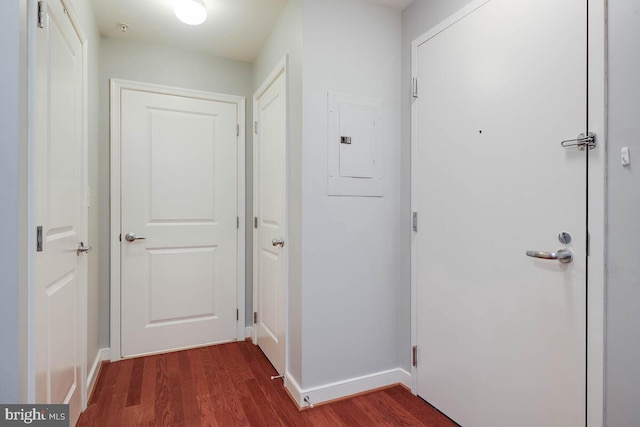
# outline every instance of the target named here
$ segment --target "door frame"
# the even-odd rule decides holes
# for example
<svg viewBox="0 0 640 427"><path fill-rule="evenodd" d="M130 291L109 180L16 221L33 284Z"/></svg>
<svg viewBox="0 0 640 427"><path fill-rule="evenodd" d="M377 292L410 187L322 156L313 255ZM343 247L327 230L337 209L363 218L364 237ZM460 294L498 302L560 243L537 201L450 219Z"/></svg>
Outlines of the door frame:
<svg viewBox="0 0 640 427"><path fill-rule="evenodd" d="M240 225L245 224L245 97L241 96L210 92L118 79L110 79L110 244L110 354L111 361L122 360L121 349L121 244L120 240L121 220L121 152L122 147L120 119L121 113L121 92L126 89L152 92L232 104L236 106L238 120L237 165L237 211ZM244 340L245 333L245 226L239 226L237 230L237 268L236 279L238 319L236 329L236 340Z"/></svg>
<svg viewBox="0 0 640 427"><path fill-rule="evenodd" d="M289 75L288 54L284 55L253 95L253 116L255 121L258 114L258 100L283 73L285 80L285 119L286 125L285 140L285 205L283 231L285 241L288 241L289 207L289 152L288 147L290 139L289 122ZM284 263L284 286L285 300L282 308L285 312L285 323L284 327L285 335L285 374L288 370L288 348L289 344L288 335L288 300L289 278L289 245L285 244L283 249ZM258 308L258 270L257 266L258 256L258 229L253 226L253 298L252 306L255 314ZM253 210L255 219L255 211L258 201L258 182L257 165L258 160L255 127L254 129L253 154ZM252 332L252 339L255 345L258 345L258 335L257 327L253 323Z"/></svg>
<svg viewBox="0 0 640 427"><path fill-rule="evenodd" d="M588 102L587 111L589 131L595 132L597 136L597 147L588 153L588 165L590 172L588 176L589 194L588 203L590 242L590 253L587 266L588 288L587 311L588 329L586 355L588 359L587 370L587 388L586 392L587 426L602 426L604 421L604 359L605 283L606 215L606 157L607 133L606 100L607 89L606 76L607 7L606 0L586 0L588 11L587 57L588 79ZM417 61L418 47L444 30L490 1L491 0L475 0L470 3L425 33L413 40L411 44L411 62L412 76L418 76ZM417 273L416 232L411 233L411 346L417 346ZM411 212L417 211L417 108L415 99L412 99L411 114ZM411 366L412 392L417 395L417 367ZM410 228L412 219L409 214L408 225Z"/></svg>
<svg viewBox="0 0 640 427"><path fill-rule="evenodd" d="M26 149L27 175L26 189L27 195L27 240L28 244L26 261L27 269L27 321L26 402L36 402L36 375L35 350L36 331L34 326L38 315L35 310L36 276L36 219L35 214L36 184L36 142L35 138L37 123L35 112L36 100L37 20L38 0L27 0L27 59L26 95L27 111L27 145ZM88 39L80 25L80 21L71 0L60 0L82 46L82 114L81 118L82 164L82 178L84 185L81 196L84 201L82 211L79 236L84 236L83 241L88 242L89 217L88 208L89 193L88 158L88 142L89 138L88 119L89 104L88 87ZM79 343L82 353L81 361L80 390L80 398L81 412L86 409L88 400L87 343L88 326L87 322L88 310L88 256L82 256L80 261L79 270L79 281L77 314L81 323L79 329Z"/></svg>

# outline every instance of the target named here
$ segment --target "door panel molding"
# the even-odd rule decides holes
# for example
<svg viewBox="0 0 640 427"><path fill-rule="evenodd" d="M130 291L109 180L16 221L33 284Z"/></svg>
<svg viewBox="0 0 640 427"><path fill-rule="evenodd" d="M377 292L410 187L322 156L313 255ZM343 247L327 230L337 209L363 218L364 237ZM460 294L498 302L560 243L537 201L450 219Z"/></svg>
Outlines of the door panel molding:
<svg viewBox="0 0 640 427"><path fill-rule="evenodd" d="M235 104L238 122L237 167L237 210L240 225L245 224L245 98L241 96L217 93L118 79L110 79L110 139L111 143L110 152L111 166L110 189L110 212L111 216L110 253L111 257L110 270L111 275L110 284L111 295L110 324L110 355L112 361L122 360L121 337L121 244L120 240L121 220L121 156L122 148L120 115L121 117L121 99L123 90L135 90L219 102ZM245 339L245 230L243 226L237 228L237 268L236 277L238 320L236 328L236 340Z"/></svg>
<svg viewBox="0 0 640 427"><path fill-rule="evenodd" d="M48 119L38 116L42 114L49 115L48 107L41 107L42 103L50 101L38 96L42 89L39 85L45 82L37 76L42 72L39 63L44 55L52 59L47 50L50 49L49 14L53 14L59 24L66 20L68 43L73 38L77 46L79 90L78 99L78 143L80 150L76 159L79 163L77 174L79 180L73 215L79 215L74 226L64 225L59 229L61 240L72 235L80 241L88 242L88 208L87 204L88 184L88 40L80 25L80 21L71 1L65 0L49 3L46 13L45 28L38 28L36 15L37 1L30 0L25 3L27 8L26 33L29 40L26 50L27 72L27 165L27 220L27 283L28 325L26 329L26 376L24 386L25 401L41 403L63 403L59 401L47 402L42 399L42 387L46 388L46 400L52 396L53 384L42 386L38 381L42 381L43 373L39 371L39 361L43 351L37 351L37 346L41 344L42 324L43 316L51 316L62 328L69 319L42 310L42 305L63 297L65 293L72 292L72 305L64 307L62 313L66 313L69 308L76 310L71 325L73 331L61 330L67 340L76 339L74 374L73 384L64 398L69 399L77 392L79 407L72 405L70 416L73 423L87 404L87 304L88 256L83 254L77 261L77 274L65 274L50 282L46 290L40 287L64 256L60 254L51 261L51 253L46 260L36 254L36 226L50 221L51 208L44 212L42 207L49 203L55 206L53 200L43 203L39 193L48 191L38 185L42 182L41 174L48 173L41 165L39 158L42 149L41 126L48 126ZM65 349L54 341L52 345L60 357L59 363L65 364ZM58 396L65 392L58 384ZM70 192L66 190L59 192L65 196ZM51 72L47 62L47 74Z"/></svg>

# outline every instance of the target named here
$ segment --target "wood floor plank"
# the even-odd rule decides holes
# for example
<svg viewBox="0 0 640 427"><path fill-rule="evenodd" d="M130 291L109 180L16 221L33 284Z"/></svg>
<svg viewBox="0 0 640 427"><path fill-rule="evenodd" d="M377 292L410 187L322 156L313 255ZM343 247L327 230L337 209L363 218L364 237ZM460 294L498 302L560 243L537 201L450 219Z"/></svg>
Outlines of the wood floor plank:
<svg viewBox="0 0 640 427"><path fill-rule="evenodd" d="M169 393L170 425L175 427L186 426L190 426L186 422L186 417L183 397L182 395L183 391L180 368L179 356L178 352L167 353L167 364L169 379Z"/></svg>
<svg viewBox="0 0 640 427"><path fill-rule="evenodd" d="M144 360L143 375L141 388L140 407L140 411L142 415L142 425L145 426L154 425L154 421L156 417L156 390L157 368L157 361L160 356L155 355L142 358Z"/></svg>
<svg viewBox="0 0 640 427"><path fill-rule="evenodd" d="M127 359L119 362L119 371L116 379L115 380L115 386L114 391L119 394L124 394L128 393L130 387L131 377L132 370L134 361L133 359Z"/></svg>
<svg viewBox="0 0 640 427"><path fill-rule="evenodd" d="M306 410L303 412L312 419L312 426L317 427L325 427L329 426L336 427L348 427L339 417L335 412L331 405L326 405L318 408Z"/></svg>
<svg viewBox="0 0 640 427"><path fill-rule="evenodd" d="M458 426L430 405L418 398L402 387L395 387L385 390L384 393L386 394L404 408L405 408L417 418L421 420L425 426L434 427L453 427Z"/></svg>
<svg viewBox="0 0 640 427"><path fill-rule="evenodd" d="M224 426L224 416L225 414L223 392L221 385L218 381L208 348L196 349L204 377L204 381L207 385L208 395L208 399L212 412L213 419L217 425ZM227 414L229 421L231 417Z"/></svg>
<svg viewBox="0 0 640 427"><path fill-rule="evenodd" d="M412 415L410 411L408 411L385 393L376 393L370 397L375 405L380 409L386 412L389 416L389 418L397 420L396 425L417 426L421 426L424 425L419 419Z"/></svg>
<svg viewBox="0 0 640 427"><path fill-rule="evenodd" d="M191 364L189 356L189 351L181 351L177 353L179 361L179 365L180 381L188 381L193 382L193 375L191 371Z"/></svg>
<svg viewBox="0 0 640 427"><path fill-rule="evenodd" d="M246 343L236 343L232 344L227 344L218 346L221 354L225 363L228 367L232 367L234 374L238 376L243 382L250 379L254 376L250 371L246 369L246 365L243 354L240 349L240 346L246 345Z"/></svg>
<svg viewBox="0 0 640 427"><path fill-rule="evenodd" d="M238 426L295 427L419 426L451 427L456 425L423 401L399 386L316 407L300 412L284 388L282 379L270 380L276 371L257 346L246 342L238 342L103 364L89 406L76 425L84 427L128 427L148 426L171 427L234 427Z"/></svg>
<svg viewBox="0 0 640 427"><path fill-rule="evenodd" d="M144 367L145 362L144 358L136 358L133 362L129 385L127 393L127 400L126 405L127 407L139 405L141 400L142 385L143 381Z"/></svg>
<svg viewBox="0 0 640 427"><path fill-rule="evenodd" d="M371 401L371 394L366 394L368 395L359 396L352 399L354 404L358 406L362 410L366 413L369 418L376 420L376 426L385 427L395 426L392 420L387 419L384 412L379 411L377 407Z"/></svg>
<svg viewBox="0 0 640 427"><path fill-rule="evenodd" d="M171 425L171 415L169 406L170 402L168 361L166 355L160 355L156 361L155 401L155 417L154 419L157 425Z"/></svg>
<svg viewBox="0 0 640 427"><path fill-rule="evenodd" d="M105 361L101 363L101 364L93 391L91 395L90 401L87 403L90 405L94 404L100 400L101 393L105 386L106 376L107 378L106 372L108 371L110 363L109 361Z"/></svg>
<svg viewBox="0 0 640 427"><path fill-rule="evenodd" d="M105 425L119 426L122 425L123 413L125 408L127 396L126 393L118 393L113 395L108 408L106 412L106 421Z"/></svg>
<svg viewBox="0 0 640 427"><path fill-rule="evenodd" d="M238 364L236 360L229 350L231 346L227 345L223 345L217 346L217 351L213 357L214 365L222 367L226 375L224 377L230 380L236 393L239 398L251 398L251 392L246 385L246 381L254 376L245 368L244 364Z"/></svg>
<svg viewBox="0 0 640 427"><path fill-rule="evenodd" d="M332 407L333 410L340 419L347 425L376 425L375 419L371 418L369 414L363 410L351 400L343 400L335 403Z"/></svg>
<svg viewBox="0 0 640 427"><path fill-rule="evenodd" d="M211 354L213 363L216 368L215 372L218 380L222 387L225 391L224 395L227 411L232 417L233 423L229 425L242 425L251 426L242 405L241 398L248 397L248 393L240 386L236 386L237 383L233 382L238 378L232 378L233 371L224 361L222 355L220 346L214 346L209 348L209 353Z"/></svg>
<svg viewBox="0 0 640 427"><path fill-rule="evenodd" d="M121 422L123 427L135 427L144 425L144 414L142 409L140 405L128 405L123 409Z"/></svg>
<svg viewBox="0 0 640 427"><path fill-rule="evenodd" d="M257 347L258 346L254 346L251 342L246 341L244 342L238 342L238 347L240 350L242 354L245 361L245 362L249 362L255 359L255 354L256 353L252 352L252 347Z"/></svg>
<svg viewBox="0 0 640 427"><path fill-rule="evenodd" d="M268 396L272 396L273 394L270 388L263 388L258 382L257 378L253 378L247 382L247 383L252 392L251 396L256 406L264 416L268 425L277 425L291 427L297 427L290 420L282 406L288 407L288 402L284 402L286 405L274 405L272 400L268 399Z"/></svg>

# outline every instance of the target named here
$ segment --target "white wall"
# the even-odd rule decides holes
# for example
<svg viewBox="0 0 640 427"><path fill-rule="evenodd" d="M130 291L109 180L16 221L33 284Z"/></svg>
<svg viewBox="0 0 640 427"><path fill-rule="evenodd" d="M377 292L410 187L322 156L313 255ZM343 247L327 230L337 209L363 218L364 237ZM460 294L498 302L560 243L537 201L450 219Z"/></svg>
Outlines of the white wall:
<svg viewBox="0 0 640 427"><path fill-rule="evenodd" d="M402 149L401 204L405 212L410 211L411 201L411 175L410 171L411 163L411 107L412 103L411 90L411 44L414 39L423 34L467 4L472 0L416 0L402 12L402 68L401 91L402 131ZM405 370L410 370L411 357L409 353L402 350L411 347L411 314L410 257L406 256L402 261L401 289L399 291L399 333L400 363ZM410 254L410 246L411 232L408 226L401 230L403 243Z"/></svg>
<svg viewBox="0 0 640 427"><path fill-rule="evenodd" d="M24 237L21 227L21 189L23 157L20 147L26 145L20 124L22 119L21 103L21 79L21 64L21 37L20 32L24 27L20 14L24 2L12 1L2 1L0 5L0 52L2 56L0 67L0 126L2 133L0 148L0 226L0 323L0 335L2 343L0 347L0 403L17 403L21 398L24 355L22 322L24 314L21 297L25 284L22 270L21 241Z"/></svg>
<svg viewBox="0 0 640 427"><path fill-rule="evenodd" d="M618 0L609 0L609 81L608 196L608 226L606 348L606 393L605 417L607 426L618 427L630 427L638 425L640 418L640 261L640 39L640 3L636 1ZM620 149L624 146L630 147L632 164L626 168L620 165Z"/></svg>
<svg viewBox="0 0 640 427"><path fill-rule="evenodd" d="M288 311L288 324L286 370L298 383L301 379L302 344L300 284L301 206L301 172L302 110L302 0L289 0L276 25L253 64L253 91L257 90L279 61L288 53L289 58L288 79L288 151L287 167L289 172L288 179L288 239L287 244L289 256ZM247 257L247 278L253 278L252 258ZM249 172L253 163L253 150L247 150L248 156L247 163ZM253 229L246 231L250 237ZM251 325L251 318L246 322ZM247 182L253 183L252 179Z"/></svg>
<svg viewBox="0 0 640 427"><path fill-rule="evenodd" d="M303 131L302 154L302 308L300 321L302 326L302 370L300 386L305 389L398 367L398 289L408 283L402 283L403 259L409 257L408 239L403 239L402 229L409 225L404 219L408 214L401 204L400 77L401 16L399 11L376 5L364 0L305 0L303 10ZM383 107L383 129L381 133L384 188L384 197L328 197L327 190L327 90L381 99Z"/></svg>
<svg viewBox="0 0 640 427"><path fill-rule="evenodd" d="M247 150L251 147L251 133L252 111L251 104L252 88L251 64L219 58L196 52L142 42L131 42L121 38L102 38L100 48L100 143L98 155L100 166L99 186L100 224L99 236L101 257L100 262L100 347L109 347L109 285L109 205L109 79L114 78L243 96L247 97L246 112L246 120ZM247 206L247 223L245 227L250 230L252 218L252 213ZM251 296L251 277L248 275L246 285L247 290ZM252 312L250 299L246 305L247 311ZM250 243L251 234L246 236Z"/></svg>

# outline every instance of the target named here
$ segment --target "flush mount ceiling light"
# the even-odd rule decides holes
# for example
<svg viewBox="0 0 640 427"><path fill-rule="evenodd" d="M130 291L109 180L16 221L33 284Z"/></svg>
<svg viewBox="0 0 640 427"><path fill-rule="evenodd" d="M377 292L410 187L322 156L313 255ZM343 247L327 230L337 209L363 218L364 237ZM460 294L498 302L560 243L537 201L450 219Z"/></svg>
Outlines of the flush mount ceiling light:
<svg viewBox="0 0 640 427"><path fill-rule="evenodd" d="M202 0L174 0L174 4L173 9L176 16L179 20L189 25L200 25L207 19L207 12L204 4Z"/></svg>

